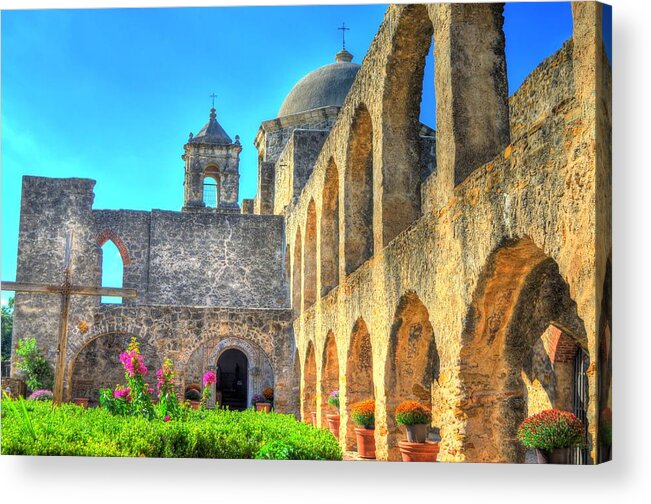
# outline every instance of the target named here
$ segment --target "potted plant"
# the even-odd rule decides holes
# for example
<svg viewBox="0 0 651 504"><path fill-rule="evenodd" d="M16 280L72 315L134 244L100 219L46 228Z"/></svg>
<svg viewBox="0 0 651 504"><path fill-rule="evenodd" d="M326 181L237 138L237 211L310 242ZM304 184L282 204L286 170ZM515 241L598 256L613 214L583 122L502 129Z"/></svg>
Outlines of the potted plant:
<svg viewBox="0 0 651 504"><path fill-rule="evenodd" d="M337 439L339 438L340 416L339 411L340 402L339 399L339 390L335 390L330 393L327 401L328 405L332 406L336 410L336 414L327 414L326 416L329 427L330 430Z"/></svg>
<svg viewBox="0 0 651 504"><path fill-rule="evenodd" d="M407 440L399 442L399 448L404 462L435 462L439 449L439 443L427 441L428 430L431 420L431 411L429 407L424 404L415 401L407 400L399 404L395 411L395 417L398 424L405 426L406 430Z"/></svg>
<svg viewBox="0 0 651 504"><path fill-rule="evenodd" d="M201 403L202 395L200 391L193 387L189 387L185 394L185 400L188 401L193 409L200 409Z"/></svg>
<svg viewBox="0 0 651 504"><path fill-rule="evenodd" d="M519 441L528 448L536 449L538 463L566 464L570 463L570 454L572 448L584 446L585 442L585 430L581 421L571 412L552 409L542 411L525 419L520 426L517 435Z"/></svg>
<svg viewBox="0 0 651 504"><path fill-rule="evenodd" d="M268 387L263 390L262 394L268 403L272 406L273 406L274 396L274 390L272 387Z"/></svg>
<svg viewBox="0 0 651 504"><path fill-rule="evenodd" d="M73 403L81 406L85 409L87 409L89 401L89 397L80 397L76 398L73 398Z"/></svg>
<svg viewBox="0 0 651 504"><path fill-rule="evenodd" d="M357 446L357 450L361 458L371 459L375 459L375 441L374 437L375 407L374 399L370 399L356 403L351 406L351 417L354 423L359 426L354 429L356 436Z"/></svg>
<svg viewBox="0 0 651 504"><path fill-rule="evenodd" d="M268 401L264 395L259 394L255 394L252 399L252 403L255 407L256 411L269 412L271 408L271 404Z"/></svg>
<svg viewBox="0 0 651 504"><path fill-rule="evenodd" d="M431 413L430 408L423 404L415 401L408 400L400 403L395 411L395 415L397 423L406 427L407 441L414 443L424 443L427 437L427 433L431 419Z"/></svg>

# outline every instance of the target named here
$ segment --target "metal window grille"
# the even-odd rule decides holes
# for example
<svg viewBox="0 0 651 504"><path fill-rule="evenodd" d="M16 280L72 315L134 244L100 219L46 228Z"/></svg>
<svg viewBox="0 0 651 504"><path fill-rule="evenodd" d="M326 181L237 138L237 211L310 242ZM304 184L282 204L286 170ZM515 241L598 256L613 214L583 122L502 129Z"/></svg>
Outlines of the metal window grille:
<svg viewBox="0 0 651 504"><path fill-rule="evenodd" d="M204 182L203 187L203 200L206 206L213 208L217 206L217 187L216 183Z"/></svg>
<svg viewBox="0 0 651 504"><path fill-rule="evenodd" d="M587 371L589 364L589 358L585 350L581 349L577 352L574 363L574 413L583 424L587 432L588 380ZM572 463L578 465L584 465L588 463L589 457L589 450L587 446L584 448L576 448L572 454Z"/></svg>

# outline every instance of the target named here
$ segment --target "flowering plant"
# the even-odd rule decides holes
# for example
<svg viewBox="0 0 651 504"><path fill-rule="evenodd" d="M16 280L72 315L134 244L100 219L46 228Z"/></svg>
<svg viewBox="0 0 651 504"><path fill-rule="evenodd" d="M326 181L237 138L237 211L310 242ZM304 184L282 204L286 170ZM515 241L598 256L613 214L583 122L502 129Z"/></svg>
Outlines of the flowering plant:
<svg viewBox="0 0 651 504"><path fill-rule="evenodd" d="M211 385L217 383L216 373L209 371L204 374L203 381L203 390L201 399L201 403L202 407L206 407L210 399L211 395Z"/></svg>
<svg viewBox="0 0 651 504"><path fill-rule="evenodd" d="M274 396L274 390L272 387L268 387L263 390L262 394L269 403L273 402Z"/></svg>
<svg viewBox="0 0 651 504"><path fill-rule="evenodd" d="M43 389L38 389L40 390L35 390L28 398L28 400L38 400L42 401L47 400L53 400L53 395L52 391Z"/></svg>
<svg viewBox="0 0 651 504"><path fill-rule="evenodd" d="M367 400L355 403L351 407L351 416L354 423L368 429L374 429L375 415L375 403L373 399Z"/></svg>
<svg viewBox="0 0 651 504"><path fill-rule="evenodd" d="M395 411L396 420L398 424L405 425L429 424L431 421L431 412L429 407L416 401L406 400L399 404Z"/></svg>
<svg viewBox="0 0 651 504"><path fill-rule="evenodd" d="M173 418L178 417L180 408L174 383L175 379L175 371L173 363L170 359L165 359L162 368L156 372L159 401L160 415L166 418Z"/></svg>
<svg viewBox="0 0 651 504"><path fill-rule="evenodd" d="M339 390L335 390L330 393L330 394L327 401L328 404L339 410L340 405L339 396Z"/></svg>
<svg viewBox="0 0 651 504"><path fill-rule="evenodd" d="M517 435L518 439L524 446L548 451L558 448L567 448L585 445L585 430L581 421L571 412L552 409L542 411L525 419L520 426Z"/></svg>
<svg viewBox="0 0 651 504"><path fill-rule="evenodd" d="M252 404L260 403L264 403L268 402L266 398L263 395L259 394L255 394L252 398Z"/></svg>
<svg viewBox="0 0 651 504"><path fill-rule="evenodd" d="M136 338L133 336L126 351L118 355L125 371L126 387L118 385L115 390L105 389L100 389L100 404L115 414L142 416L149 419L153 418L155 414L151 396L153 389L144 381L144 377L148 372Z"/></svg>

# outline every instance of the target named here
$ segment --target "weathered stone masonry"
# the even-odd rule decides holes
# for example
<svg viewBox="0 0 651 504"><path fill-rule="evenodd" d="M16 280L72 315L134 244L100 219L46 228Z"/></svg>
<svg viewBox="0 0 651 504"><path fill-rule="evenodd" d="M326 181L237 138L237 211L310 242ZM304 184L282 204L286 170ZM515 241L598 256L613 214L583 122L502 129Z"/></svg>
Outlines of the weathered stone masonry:
<svg viewBox="0 0 651 504"><path fill-rule="evenodd" d="M66 388L66 397L89 396L95 402L99 387L114 385L120 376L117 354L132 335L140 339L152 370L168 357L174 360L181 377L181 384L199 382L204 371L217 363L218 353L199 360L190 357L227 342L227 348L240 348L249 358L254 373L248 397L268 386L276 387L277 406L280 411L290 411L289 385L293 354L286 282L284 274L283 221L281 217L212 212L92 210L94 182L89 180L25 177L23 183L18 281L60 283L66 230L73 230L73 283L99 286L101 278L101 247L108 239L115 242L122 256L124 268L123 285L137 289L138 297L118 305L102 305L99 299L74 297L71 307ZM37 336L49 359L54 361L58 331L59 301L55 295L18 294L16 298L16 336Z"/></svg>
<svg viewBox="0 0 651 504"><path fill-rule="evenodd" d="M349 409L353 402L373 398L376 405L377 458L396 461L402 432L392 414L400 401L413 398L432 407L431 435L441 437L440 461L523 462L526 454L514 436L523 417L551 406L585 414L591 461L600 459L599 412L611 406L611 233L610 68L603 51L600 4L573 3L574 36L536 68L510 98L507 87L502 4L391 5L361 66L351 63L352 55L342 50L331 64L301 79L281 108L278 118L263 122L254 143L258 151L258 195L237 208L239 146L217 124L214 108L208 124L185 145L186 194L184 212L92 210L93 180L25 178L23 182L17 280L38 282L59 282L66 230L75 231L73 282L100 285L101 245L112 239L124 262L124 286L138 289L138 298L119 305L101 305L98 300L74 298L66 383L67 396L86 395L115 380L109 356L135 334L153 363L171 356L176 362L184 385L195 383L226 349L239 348L251 363L248 396L273 382L277 408L325 426L328 393L338 388L341 402L340 444L348 450L356 447ZM54 361L59 301L43 295L16 295L14 335L36 335ZM419 123L425 57L434 38L437 132ZM207 208L200 195L205 177L217 177L216 208ZM578 380L587 380L586 405L574 397ZM585 378L577 378L576 368L585 364Z"/></svg>
<svg viewBox="0 0 651 504"><path fill-rule="evenodd" d="M501 4L391 5L300 196L289 203L284 212L291 259L295 335L301 363L301 406L304 419L316 410L319 424L325 424L326 396L338 384L342 404L340 440L345 447L355 448L348 408L353 401L374 397L376 405L376 441L379 459L398 459L397 441L403 435L393 419L393 409L402 399L415 399L432 404L432 427L440 431L442 461L523 461L524 453L514 434L522 418L545 407L574 408L568 397L573 384L567 361L584 352L589 360L587 417L591 460L598 458L598 412L609 403L610 298L608 268L610 253L610 67L603 54L600 5L588 2L573 4L574 37L539 66L507 101ZM437 127L435 172L420 186L416 139L424 50L434 33ZM336 229L337 276L332 274L332 228ZM312 291L323 294L311 302Z"/></svg>

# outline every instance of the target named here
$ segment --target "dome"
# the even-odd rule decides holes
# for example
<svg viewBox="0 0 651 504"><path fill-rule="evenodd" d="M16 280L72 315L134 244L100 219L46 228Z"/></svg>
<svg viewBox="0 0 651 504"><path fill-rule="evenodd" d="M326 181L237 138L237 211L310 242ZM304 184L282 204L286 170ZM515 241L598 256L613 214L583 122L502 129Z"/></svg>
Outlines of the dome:
<svg viewBox="0 0 651 504"><path fill-rule="evenodd" d="M321 67L308 74L297 83L286 97L278 113L279 117L295 114L318 108L329 106L341 107L351 87L360 66L352 62L353 55L344 49L336 55L336 62Z"/></svg>

